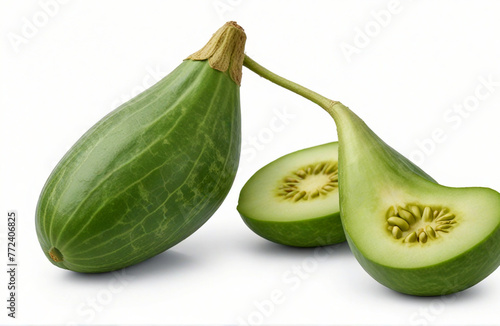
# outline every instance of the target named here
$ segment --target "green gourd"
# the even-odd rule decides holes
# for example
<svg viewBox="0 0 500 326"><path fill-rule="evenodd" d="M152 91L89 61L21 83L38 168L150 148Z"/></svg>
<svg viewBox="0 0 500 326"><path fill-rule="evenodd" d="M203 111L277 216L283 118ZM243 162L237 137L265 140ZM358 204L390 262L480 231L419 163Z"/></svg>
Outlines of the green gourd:
<svg viewBox="0 0 500 326"><path fill-rule="evenodd" d="M55 266L75 271L90 273L113 271L141 262L162 252L188 237L207 221L224 200L233 182L239 162L241 134L240 127L240 104L239 91L246 36L242 28L230 21L216 32L206 46L186 59L173 71L152 87L116 109L99 121L76 142L57 165L48 179L40 195L36 211L36 230L43 252Z"/></svg>

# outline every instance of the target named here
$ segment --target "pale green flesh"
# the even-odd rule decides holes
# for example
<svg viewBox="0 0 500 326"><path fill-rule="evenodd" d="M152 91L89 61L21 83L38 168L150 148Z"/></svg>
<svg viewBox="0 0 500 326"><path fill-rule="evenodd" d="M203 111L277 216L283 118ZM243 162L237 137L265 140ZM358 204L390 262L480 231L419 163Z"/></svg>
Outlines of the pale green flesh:
<svg viewBox="0 0 500 326"><path fill-rule="evenodd" d="M442 186L430 181L427 175L383 142L355 115L347 108L339 103L334 111L341 144L339 150L339 161L342 222L351 246L362 254L364 259L389 268L414 269L424 268L450 261L472 250L487 239L497 237L500 226L500 196L496 191L485 188L451 188ZM445 207L455 214L457 223L447 234L443 234L437 239L424 244L418 243L407 244L393 238L387 229L386 214L390 206L407 204Z"/></svg>
<svg viewBox="0 0 500 326"><path fill-rule="evenodd" d="M328 143L292 153L284 156L269 164L252 176L242 190L240 194L240 198L238 206L238 211L242 214L254 219L265 221L277 221L286 222L317 218L327 216L339 211L338 189L334 189L326 195L307 200L300 200L296 202L292 200L286 199L277 195L277 189L283 182L283 178L306 166L311 164L329 161L337 162L338 158L338 143Z"/></svg>
<svg viewBox="0 0 500 326"><path fill-rule="evenodd" d="M492 213L491 209L492 205L496 205L500 212L500 203L496 194L486 189L453 189L429 183L429 190L417 196L411 194L411 189L405 193L403 188L401 193L383 194L375 201L371 198L359 197L353 200L353 205L359 204L355 217L351 215L344 220L344 226L360 251L368 258L386 266L402 268L417 268L437 264L457 256L470 249L494 232L498 225L497 215ZM405 203L420 204L428 206L445 206L456 215L455 221L458 223L446 233L438 232L438 238L429 240L425 243L403 243L403 239L395 239L386 228L386 207L396 204L403 204ZM370 202L370 205L360 205L364 202Z"/></svg>

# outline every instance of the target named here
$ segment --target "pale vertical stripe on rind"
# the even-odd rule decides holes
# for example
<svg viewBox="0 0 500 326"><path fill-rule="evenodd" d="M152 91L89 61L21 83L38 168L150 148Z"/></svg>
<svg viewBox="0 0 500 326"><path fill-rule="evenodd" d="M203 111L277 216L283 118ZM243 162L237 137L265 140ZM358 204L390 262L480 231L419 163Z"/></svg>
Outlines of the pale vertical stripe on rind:
<svg viewBox="0 0 500 326"><path fill-rule="evenodd" d="M166 203L173 194L179 189L184 186L184 185L188 179L186 177L185 181L172 192L171 192L159 207L154 211L146 216L142 221L137 224L139 224L149 216L158 210L162 205ZM217 98L214 96L211 101L208 105L209 109L206 112L203 120L200 125L204 125L206 120L210 115L210 113L215 106L212 102ZM193 165L193 167L188 175L189 176L194 169L201 155L205 151L206 146L202 146L200 153L197 158ZM221 85L223 81L224 76L220 76L222 77L218 79L216 88L214 94L218 92ZM64 248L70 244L79 234L79 232L59 250L64 251ZM167 161L154 169L156 170L164 166L168 163ZM95 216L102 207L102 205L98 209L92 216L91 219ZM112 198L114 198L126 191L129 187L125 189ZM132 183L131 186L137 183L143 179L142 178L136 182ZM176 121L180 121L179 117ZM105 243L113 240L111 239ZM91 249L97 249L95 247ZM102 244L98 246L99 248ZM117 220L118 223L120 220ZM126 233L130 233L130 231Z"/></svg>
<svg viewBox="0 0 500 326"><path fill-rule="evenodd" d="M108 114L95 125L90 128L86 133L87 134L97 128L103 128L107 122L109 124L109 119L112 118L128 109L131 110L131 105L144 98L146 95L149 96L157 92L162 95L170 90L162 85L163 88L159 88L153 92L146 94L150 89L138 95L137 97L130 100ZM51 184L49 189L42 189L42 194L50 189L50 195L46 202L50 201L53 196L56 192L55 190L58 186L60 181L63 179L64 173L60 173L58 178L55 184ZM46 239L49 244L52 237L52 223L54 219L50 219L49 227L47 230L47 222L43 223L45 232ZM161 96L156 96L156 100L138 110L122 121L123 122L131 118L157 102L163 97ZM164 82L168 85L176 80L180 77L184 77L178 70L173 79L168 81L163 79L170 77L170 74L153 86L152 89L156 86L160 87L160 83ZM65 154L54 170L60 172L60 168L59 163L69 159L78 154L74 150L68 154L70 155ZM97 142L93 145L94 149L98 145L105 136L116 129L118 125L113 128L109 128L106 133L105 133L99 137ZM45 202L45 208L43 214L38 218L43 218L46 222L47 210L49 205ZM58 200L54 205L53 210L57 212ZM79 169L74 169L73 174L68 178L71 178ZM92 149L87 149L88 155L92 154ZM179 65L172 73L179 69ZM49 177L50 180L54 172ZM65 184L69 186L69 181ZM87 156L84 161L89 157Z"/></svg>
<svg viewBox="0 0 500 326"><path fill-rule="evenodd" d="M85 198L83 198L79 205L75 209L72 214L72 215L67 218L68 222L82 206L85 201L101 185L110 177L117 171L125 167L132 162L139 156L148 151L149 148L155 145L158 141L162 140L170 134L174 129L175 131L175 126L185 114L183 114L177 119L172 127L166 135L162 135L158 137L158 138L142 151L111 171L98 183L90 190ZM177 98L173 104L169 105L170 108L173 108L189 94L189 90L186 90L181 97ZM150 126L161 120L168 115L171 110L166 110L165 113L160 116L147 126ZM60 233L54 242L54 246L60 248L58 247L59 243L58 242L66 227L68 224L67 222L60 231ZM81 229L74 237L75 238L79 235L84 228L91 222L95 214L93 214L86 223ZM143 178L147 177L150 173L154 172L157 168L156 168L143 177ZM194 82L189 89L193 88L197 85ZM99 211L102 207L102 205L96 210ZM120 192L120 193L124 192L126 189Z"/></svg>
<svg viewBox="0 0 500 326"><path fill-rule="evenodd" d="M192 214L191 219L187 220L182 224L174 231L170 234L176 234L177 231L185 226L189 222L190 222L193 216L195 216L207 206L211 202L207 201L197 210L196 214ZM225 162L222 171L226 170L227 163L230 161L231 157L234 137L231 137L231 140L228 153L226 156ZM165 241L148 250L153 253L150 257L154 256L156 252L168 242L169 239L166 239ZM139 258L134 257L129 260L122 263L123 266L128 266ZM218 190L220 182L225 178L222 175L218 180L216 186L213 188ZM85 261L92 260L98 257L87 258L77 259L73 261ZM85 268L88 266L85 264L79 264L71 263L72 266L81 266ZM103 257L109 254L111 254L123 248L123 246L118 249L104 255ZM142 236L133 241L138 241L149 234L146 234ZM232 134L234 123L231 123L231 133ZM234 120L234 114L238 112L234 112L232 117ZM217 205L218 206L221 204L223 200ZM107 266L99 266L103 268ZM196 208L195 205L192 210ZM174 245L179 242L177 242L172 245ZM136 262L144 260L142 259Z"/></svg>
<svg viewBox="0 0 500 326"><path fill-rule="evenodd" d="M168 196L159 207L152 212L145 216L138 224L140 224L148 217L153 214L165 204L169 199L178 189L182 188L188 179L187 177L184 182L180 185L172 192ZM210 115L211 110L216 106L212 104L215 98L213 98L211 103L207 106L210 108L206 113L202 122L201 125L204 125L206 120ZM193 168L191 170L188 175L189 176L198 162L202 154L206 148L206 146L202 146L200 153L197 158L193 164ZM122 193L124 193L131 186L136 184L145 178L142 178L135 182L112 198L115 198ZM109 240L103 243L96 247L91 248L91 250L95 249L104 245L113 240L109 238ZM59 250L63 251L65 247L71 243L75 237L74 237L69 241ZM155 171L162 168L164 166L168 163L167 161L154 169ZM219 79L215 93L220 87L222 79ZM132 232L130 229L129 231L121 234L121 235L126 234ZM122 219L118 219L115 224L119 223ZM92 217L96 215L102 206L94 214ZM98 236L98 235L90 238L86 240L89 240ZM79 253L89 252L89 250L84 251ZM119 235L115 237L119 237Z"/></svg>

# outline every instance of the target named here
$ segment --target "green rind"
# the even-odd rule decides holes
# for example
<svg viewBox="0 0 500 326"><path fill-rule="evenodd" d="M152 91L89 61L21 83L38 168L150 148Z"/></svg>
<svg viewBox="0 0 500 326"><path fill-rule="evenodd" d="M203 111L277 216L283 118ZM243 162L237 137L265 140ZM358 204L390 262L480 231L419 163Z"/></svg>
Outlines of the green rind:
<svg viewBox="0 0 500 326"><path fill-rule="evenodd" d="M285 222L257 220L249 217L240 212L240 215L247 226L258 235L270 241L285 245L299 247L313 247L330 245L340 243L346 240L342 226L339 212L333 214L328 216L311 219L306 219L299 221L291 221Z"/></svg>
<svg viewBox="0 0 500 326"><path fill-rule="evenodd" d="M54 246L63 254L63 262L50 261L60 267L82 272L106 272L129 266L154 256L175 245L197 230L215 212L226 196L232 184L238 165L240 149L240 123L239 88L227 74L212 69L206 61L193 61L187 60L157 84L107 115L78 140L58 164L47 181L40 196L36 213L36 225L38 238L45 254Z"/></svg>
<svg viewBox="0 0 500 326"><path fill-rule="evenodd" d="M347 236L349 246L357 259L364 269L376 280L382 284L394 290L402 293L420 296L434 296L445 295L458 292L466 289L476 284L481 281L493 272L500 264L500 255L496 254L500 251L500 226L486 239L465 253L450 260L426 268L410 269L395 268L381 265L365 257L357 248L354 242Z"/></svg>

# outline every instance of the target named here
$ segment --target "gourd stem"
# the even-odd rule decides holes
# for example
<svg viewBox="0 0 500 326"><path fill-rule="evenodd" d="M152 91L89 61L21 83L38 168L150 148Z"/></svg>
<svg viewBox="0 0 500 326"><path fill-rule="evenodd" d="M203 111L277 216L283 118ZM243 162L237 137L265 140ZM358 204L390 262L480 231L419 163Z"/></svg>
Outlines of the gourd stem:
<svg viewBox="0 0 500 326"><path fill-rule="evenodd" d="M244 56L244 50L246 39L246 35L242 27L232 20L215 32L209 41L203 48L189 56L187 60L199 61L208 60L209 65L214 69L223 72L227 72L231 78L237 85L241 85L242 71L242 67Z"/></svg>
<svg viewBox="0 0 500 326"><path fill-rule="evenodd" d="M334 110L333 106L340 102L331 100L309 89L289 80L278 75L270 71L256 62L245 54L243 65L252 71L264 78L299 95L317 104L325 110L331 115L334 116Z"/></svg>

